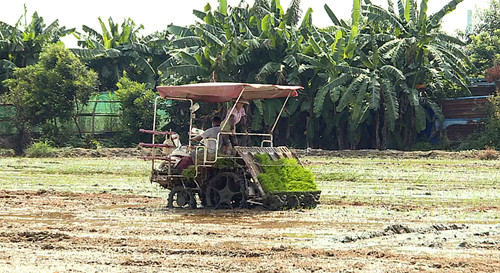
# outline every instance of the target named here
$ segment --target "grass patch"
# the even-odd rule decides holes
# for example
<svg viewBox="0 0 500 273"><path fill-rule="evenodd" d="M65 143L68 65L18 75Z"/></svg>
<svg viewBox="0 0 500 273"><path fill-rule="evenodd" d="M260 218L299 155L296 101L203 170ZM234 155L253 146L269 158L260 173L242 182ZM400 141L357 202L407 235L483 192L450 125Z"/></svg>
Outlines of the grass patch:
<svg viewBox="0 0 500 273"><path fill-rule="evenodd" d="M0 156L14 156L15 154L14 150L12 149L8 149L0 148Z"/></svg>
<svg viewBox="0 0 500 273"><path fill-rule="evenodd" d="M110 192L120 194L134 194L152 196L163 196L168 192L162 190L156 183L150 183L149 178L151 167L151 162L138 159L117 159L95 158L30 158L9 157L5 158L0 158L0 189L23 190L40 190L38 189L50 190L80 192Z"/></svg>
<svg viewBox="0 0 500 273"><path fill-rule="evenodd" d="M335 172L321 173L316 176L318 180L323 181L352 181L350 182L360 181L362 177L360 173L356 172L346 171L342 171L344 172Z"/></svg>
<svg viewBox="0 0 500 273"><path fill-rule="evenodd" d="M350 203L402 205L455 207L466 206L472 207L483 206L491 206L500 207L500 171L500 160L459 159L442 158L438 159L423 158L419 159L374 158L306 157L304 161L308 162L311 169L318 180L319 186L322 191L322 204L335 203L339 201Z"/></svg>
<svg viewBox="0 0 500 273"><path fill-rule="evenodd" d="M27 157L32 157L36 158L45 157L52 157L55 150L47 141L39 141L41 142L36 142L27 148L25 152Z"/></svg>
<svg viewBox="0 0 500 273"><path fill-rule="evenodd" d="M335 204L339 202L353 203L394 205L453 208L460 208L489 206L500 207L500 160L460 159L431 159L427 158L417 159L333 157L305 157L306 167L316 179L317 188L322 191L321 204ZM92 192L109 192L121 194L132 194L167 197L168 192L149 180L151 162L130 158L46 158L0 157L0 189L25 190L53 189L59 191ZM288 174L279 173L274 177L279 184L283 176Z"/></svg>

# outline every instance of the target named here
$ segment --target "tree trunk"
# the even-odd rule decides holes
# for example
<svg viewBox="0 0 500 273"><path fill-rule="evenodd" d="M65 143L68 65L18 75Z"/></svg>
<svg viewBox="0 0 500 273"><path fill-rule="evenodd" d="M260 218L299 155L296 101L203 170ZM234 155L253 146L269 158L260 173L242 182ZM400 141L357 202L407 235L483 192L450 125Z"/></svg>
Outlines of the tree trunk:
<svg viewBox="0 0 500 273"><path fill-rule="evenodd" d="M77 115L73 115L73 119L78 131L79 136L82 137L82 135L83 137L82 132L77 119ZM93 118L95 118L94 116Z"/></svg>
<svg viewBox="0 0 500 273"><path fill-rule="evenodd" d="M380 99L379 118L381 119L382 123L382 127L379 133L381 137L380 138L380 142L378 147L376 147L380 150L386 150L387 142L387 122L385 116L385 107L384 92L385 92L384 88L380 88Z"/></svg>
<svg viewBox="0 0 500 273"><path fill-rule="evenodd" d="M336 128L338 141L338 149L341 150L345 149L346 147L345 134L344 129L340 126L339 126Z"/></svg>
<svg viewBox="0 0 500 273"><path fill-rule="evenodd" d="M23 155L24 151L31 139L31 135L29 130L23 125L25 124L18 124L18 126L16 126L16 131L17 131L12 138L10 142L12 147L13 148L16 155Z"/></svg>
<svg viewBox="0 0 500 273"><path fill-rule="evenodd" d="M54 133L55 137L57 135L59 135L59 131L58 128L59 130L58 126L57 119L55 116L53 119L54 129Z"/></svg>
<svg viewBox="0 0 500 273"><path fill-rule="evenodd" d="M314 110L314 106L311 102L309 109L308 108L308 113L306 117L306 147L309 148L314 148L314 138L316 127L317 126L310 126L316 124L311 124L311 122L314 122L315 117ZM314 131L310 132L310 130L311 129Z"/></svg>
<svg viewBox="0 0 500 273"><path fill-rule="evenodd" d="M375 144L373 148L380 149L381 145L380 137L379 133L380 129L380 116L377 110L375 117L375 126L374 130L375 140Z"/></svg>
<svg viewBox="0 0 500 273"><path fill-rule="evenodd" d="M387 148L387 122L385 118L385 114L384 111L381 111L382 115L382 120L383 124L381 132L381 145L379 149L380 150L386 150Z"/></svg>
<svg viewBox="0 0 500 273"><path fill-rule="evenodd" d="M307 116L306 119L306 129L305 133L306 137L306 148L311 148L311 145L309 137L309 130L308 132L309 128L310 116Z"/></svg>

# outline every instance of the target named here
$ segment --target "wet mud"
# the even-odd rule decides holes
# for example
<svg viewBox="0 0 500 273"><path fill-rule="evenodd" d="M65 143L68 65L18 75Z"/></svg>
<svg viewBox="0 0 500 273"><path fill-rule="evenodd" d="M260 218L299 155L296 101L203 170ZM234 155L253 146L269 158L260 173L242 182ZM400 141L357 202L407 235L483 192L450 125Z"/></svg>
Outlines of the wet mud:
<svg viewBox="0 0 500 273"><path fill-rule="evenodd" d="M168 209L165 199L133 195L117 195L106 193L74 193L42 190L36 191L0 190L0 272L268 272L497 272L500 267L500 211L498 207L466 208L407 208L368 204L344 204L321 205L312 210L268 211L256 209L248 210L194 210ZM468 215L482 213L481 222Z"/></svg>

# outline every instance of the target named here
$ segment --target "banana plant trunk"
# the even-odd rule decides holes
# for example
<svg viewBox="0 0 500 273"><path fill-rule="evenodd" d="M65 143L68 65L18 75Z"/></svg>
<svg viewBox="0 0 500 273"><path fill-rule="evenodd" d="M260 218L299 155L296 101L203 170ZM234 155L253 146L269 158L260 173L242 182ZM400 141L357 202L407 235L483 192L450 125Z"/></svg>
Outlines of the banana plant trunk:
<svg viewBox="0 0 500 273"><path fill-rule="evenodd" d="M381 148L381 142L379 133L380 129L380 115L377 113L375 117L374 136L375 134L375 146L374 144L373 148L379 149L380 146Z"/></svg>
<svg viewBox="0 0 500 273"><path fill-rule="evenodd" d="M385 111L384 88L380 88L380 103L379 114L378 118L382 120L382 126L381 130L377 131L377 135L381 134L380 135L380 141L378 147L377 145L377 149L382 150L386 150L387 148L387 121L385 115Z"/></svg>
<svg viewBox="0 0 500 273"><path fill-rule="evenodd" d="M383 124L382 129L380 133L381 133L381 142L379 148L379 150L386 150L387 148L387 122L385 118L384 111L381 111L381 116Z"/></svg>
<svg viewBox="0 0 500 273"><path fill-rule="evenodd" d="M339 124L340 125L336 128L337 134L338 149L341 150L346 149L347 146L345 129Z"/></svg>
<svg viewBox="0 0 500 273"><path fill-rule="evenodd" d="M311 144L310 140L309 135L310 134L308 130L310 129L309 124L311 122L310 120L310 116L307 116L306 119L306 148L311 148Z"/></svg>

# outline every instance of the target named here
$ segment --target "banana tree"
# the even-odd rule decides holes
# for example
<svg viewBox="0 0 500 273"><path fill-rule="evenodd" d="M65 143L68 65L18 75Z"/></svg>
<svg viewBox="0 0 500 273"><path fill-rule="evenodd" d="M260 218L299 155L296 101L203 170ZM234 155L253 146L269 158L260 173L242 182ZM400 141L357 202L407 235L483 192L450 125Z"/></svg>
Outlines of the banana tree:
<svg viewBox="0 0 500 273"><path fill-rule="evenodd" d="M427 14L428 0L422 0L419 5L413 0L402 1L398 0L398 10L392 5L386 10L371 4L363 6L363 13L368 19L372 27L376 27L386 33L395 33L395 38L380 45L379 53L385 62L389 63L402 71L405 77L405 84L400 87L401 92L399 97L400 107L397 138L401 138L400 147L407 147L416 141L417 133L425 128L424 109L428 109L427 114L434 112L438 117L442 117L440 110L436 103L438 99L446 96L446 86L455 85L468 92L467 67L473 66L461 49L464 44L457 38L444 34L440 29L441 22L444 16L453 11L462 0L452 0L437 12L431 15Z"/></svg>
<svg viewBox="0 0 500 273"><path fill-rule="evenodd" d="M315 111L318 117L324 110L323 104L328 96L334 104L337 113L347 113L348 142L352 148L360 146L385 149L388 143L394 147L406 147L415 141L417 133L425 128L427 118L431 118L427 110L431 109L439 116L440 112L434 100L438 97L446 81L453 82L465 88L465 63L469 62L459 49L459 40L439 32L439 25L443 16L452 11L460 1L453 0L434 15L427 16L427 0L421 0L420 11L414 0L398 1L398 11L396 12L390 0L388 11L365 0L365 5L361 5L361 0L354 0L351 25L336 18L332 11L325 7L335 26L326 29L336 31L335 36L345 38L343 50L338 47L339 39L329 38L330 46L336 49L337 54L343 51L343 59L327 69L329 77L328 83L316 95ZM422 83L426 84L426 89L419 89ZM326 52L319 52L319 56L324 56Z"/></svg>
<svg viewBox="0 0 500 273"><path fill-rule="evenodd" d="M36 63L39 59L39 55L43 48L50 44L59 42L61 38L74 32L74 29L68 29L64 26L60 26L58 20L56 20L47 26L42 17L36 12L34 12L29 23L26 8L25 6L24 13L13 26L0 21L0 94L5 91L2 82L4 80L12 77L14 67L25 67Z"/></svg>
<svg viewBox="0 0 500 273"><path fill-rule="evenodd" d="M132 19L125 19L121 26L114 22L111 17L108 20L108 27L99 17L98 19L101 26L101 33L85 25L82 28L85 33L79 37L78 45L82 47L71 49L78 57L84 61L99 74L100 89L110 90L114 90L119 79L125 70L128 77L136 81L149 84L154 85L156 80L156 72L148 61L153 54L153 50L146 43L142 41L139 32L143 29L143 25L137 26Z"/></svg>
<svg viewBox="0 0 500 273"><path fill-rule="evenodd" d="M213 10L208 4L203 11L194 11L195 15L202 21L189 27L169 26L168 31L175 34L176 38L172 41L173 49L170 53L170 58L162 64L159 68L165 81L176 84L193 81L230 81L287 84L301 84L301 73L306 70L301 68L297 58L296 53L301 51L301 45L304 39L294 24L298 11L298 1L294 1L285 14L278 0L271 1L256 1L252 7L245 4L235 7L226 8L224 1L219 1L219 8ZM270 126L280 109L279 103L257 101L252 107L253 129L258 130L265 126ZM293 105L286 110L285 119L293 115L299 105ZM310 22L310 11L305 17ZM285 121L282 125L287 125Z"/></svg>
<svg viewBox="0 0 500 273"><path fill-rule="evenodd" d="M352 21L351 25L338 19L328 5L325 5L325 9L332 20L333 26L322 29L318 29L313 26L307 28L307 46L305 46L303 51L298 54L300 60L309 73L305 85L308 96L303 104L306 105L308 121L308 146L324 146L328 143L337 143L333 146L327 146L330 148L339 148L343 149L348 147L348 112L343 109L337 112L338 96L334 94L335 88L339 83L332 81L340 76L341 71L338 68L339 65L352 61L357 44L356 35L351 29L357 30L360 23L359 1L354 7L352 14Z"/></svg>

